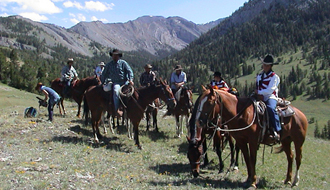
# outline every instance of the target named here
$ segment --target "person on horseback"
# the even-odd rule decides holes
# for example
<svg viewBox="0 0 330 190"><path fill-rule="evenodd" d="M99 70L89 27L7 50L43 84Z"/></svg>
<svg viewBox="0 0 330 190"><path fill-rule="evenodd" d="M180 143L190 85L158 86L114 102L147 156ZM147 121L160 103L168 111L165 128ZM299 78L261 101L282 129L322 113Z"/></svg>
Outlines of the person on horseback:
<svg viewBox="0 0 330 190"><path fill-rule="evenodd" d="M35 89L38 91L40 90L41 91L44 93L45 97L44 101L46 102L48 99L48 117L49 117L48 119L51 123L53 120L53 109L55 104L59 103L59 102L61 98L52 88L44 86L40 81L37 85Z"/></svg>
<svg viewBox="0 0 330 190"><path fill-rule="evenodd" d="M230 90L229 89L229 87L222 77L220 72L219 71L215 71L217 72L214 72L214 79L210 82L210 86L211 85L213 89L222 89L226 91Z"/></svg>
<svg viewBox="0 0 330 190"><path fill-rule="evenodd" d="M100 80L100 76L101 76L104 69L105 63L104 62L100 62L96 68L95 71L96 79L97 77L98 81L102 81Z"/></svg>
<svg viewBox="0 0 330 190"><path fill-rule="evenodd" d="M259 100L261 100L265 102L267 106L267 110L269 114L269 116L270 122L273 128L273 130L274 136L271 137L278 141L280 140L280 135L281 127L278 114L277 113L276 109L278 94L278 87L280 82L280 78L279 77L272 69L272 68L274 64L274 60L273 56L268 54L263 60L262 69L264 70L259 74L257 76L256 81L256 85L255 94L257 94Z"/></svg>
<svg viewBox="0 0 330 190"><path fill-rule="evenodd" d="M62 68L61 75L61 80L64 84L65 85L64 88L63 93L65 97L70 97L69 90L70 92L71 83L73 80L77 80L78 79L78 75L74 67L73 66L73 58L68 58L67 65Z"/></svg>
<svg viewBox="0 0 330 190"><path fill-rule="evenodd" d="M187 83L187 80L186 73L181 70L183 70L181 66L182 65L176 65L175 69L174 67L174 72L172 72L170 81L171 83L171 88L174 95L175 93L175 98L176 96L177 100L180 95L181 91L180 89Z"/></svg>
<svg viewBox="0 0 330 190"><path fill-rule="evenodd" d="M153 67L149 64L147 64L144 66L145 72L141 74L140 79L140 85L144 87L147 87L154 83L156 78L156 74L151 70L152 68Z"/></svg>
<svg viewBox="0 0 330 190"><path fill-rule="evenodd" d="M121 86L127 84L125 85L129 84L134 85L133 80L134 75L132 70L128 63L124 60L120 58L122 58L122 53L118 49L114 49L114 50L109 52L110 56L112 57L112 61L106 64L101 76L101 83L103 84L108 81L111 81L113 84L113 99L115 111L119 116L122 116L122 111L118 110L118 109L120 105L119 95L120 97L119 91Z"/></svg>

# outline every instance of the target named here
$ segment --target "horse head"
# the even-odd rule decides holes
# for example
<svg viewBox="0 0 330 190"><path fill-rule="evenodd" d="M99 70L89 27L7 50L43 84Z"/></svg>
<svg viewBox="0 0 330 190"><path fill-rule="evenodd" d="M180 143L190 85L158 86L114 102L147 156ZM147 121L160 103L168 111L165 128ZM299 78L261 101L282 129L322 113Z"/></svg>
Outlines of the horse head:
<svg viewBox="0 0 330 190"><path fill-rule="evenodd" d="M171 109L175 107L176 106L176 102L172 91L170 87L167 83L168 82L164 81L160 78L159 83L160 81L161 90L159 96L162 100L166 102L167 106Z"/></svg>
<svg viewBox="0 0 330 190"><path fill-rule="evenodd" d="M204 91L199 102L198 109L198 113L196 117L196 121L200 127L204 127L210 123L217 123L219 118L215 116L217 116L219 112L219 106L217 106L220 100L219 95L214 89L209 87L207 90L204 86L203 88L203 92Z"/></svg>
<svg viewBox="0 0 330 190"><path fill-rule="evenodd" d="M189 144L187 156L190 163L192 173L195 178L199 176L200 165L201 163L201 159L203 155L203 151L202 140L199 138L195 138L195 137L191 139L188 136L187 138Z"/></svg>

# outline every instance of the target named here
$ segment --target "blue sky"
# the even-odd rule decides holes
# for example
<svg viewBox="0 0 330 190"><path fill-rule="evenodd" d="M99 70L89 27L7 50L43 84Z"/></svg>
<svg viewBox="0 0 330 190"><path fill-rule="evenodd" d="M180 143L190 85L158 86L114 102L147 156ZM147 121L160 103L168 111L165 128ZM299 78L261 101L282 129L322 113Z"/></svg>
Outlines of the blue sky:
<svg viewBox="0 0 330 190"><path fill-rule="evenodd" d="M99 20L105 23L109 23L126 22L130 20L134 20L141 16L162 16L166 17L173 16L179 16L198 24L202 24L205 23L229 16L236 10L244 4L248 0L0 0L0 16L4 17L14 15L20 15L35 21L55 24L62 27L69 28L81 21L85 21L87 22Z"/></svg>

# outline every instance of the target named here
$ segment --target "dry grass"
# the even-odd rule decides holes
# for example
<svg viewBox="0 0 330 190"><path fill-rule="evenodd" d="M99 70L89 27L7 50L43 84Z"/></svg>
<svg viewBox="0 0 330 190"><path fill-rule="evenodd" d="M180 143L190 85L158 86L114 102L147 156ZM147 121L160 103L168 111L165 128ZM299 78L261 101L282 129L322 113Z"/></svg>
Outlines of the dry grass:
<svg viewBox="0 0 330 190"><path fill-rule="evenodd" d="M234 172L217 174L217 162L216 154L210 149L208 153L212 161L209 167L203 170L202 176L194 180L190 172L190 167L186 157L187 143L185 138L175 138L174 119L170 117L159 121L160 133L155 133L152 128L150 132L145 131L145 120L140 123L140 136L144 150L138 150L134 145L134 141L128 139L125 127L118 128L116 134L108 134L99 145L92 143L91 126L86 127L82 124L82 120L75 117L76 111L76 105L70 102L66 102L68 113L64 118L56 114L54 123L46 123L47 115L46 109L42 109L38 119L24 118L22 113L27 106L37 106L36 95L15 90L0 84L0 114L0 182L0 189L215 189L243 189L242 183L246 178L247 174L245 166L240 159L240 172ZM329 142L308 137L303 148L303 160L300 173L301 180L298 189L330 189L330 165L328 161ZM270 148L266 147L265 162L262 166L262 150L259 151L257 166L257 173L259 182L258 187L264 189L290 189L290 187L282 184L286 171L286 159L284 154L270 154ZM224 156L229 154L229 149L225 149ZM228 158L224 167L228 167Z"/></svg>

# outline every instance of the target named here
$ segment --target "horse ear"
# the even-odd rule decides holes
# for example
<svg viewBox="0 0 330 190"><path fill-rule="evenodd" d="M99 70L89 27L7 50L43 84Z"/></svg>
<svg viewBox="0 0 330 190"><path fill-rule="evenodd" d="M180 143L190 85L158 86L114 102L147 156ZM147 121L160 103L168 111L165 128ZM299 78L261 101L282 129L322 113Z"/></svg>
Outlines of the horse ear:
<svg viewBox="0 0 330 190"><path fill-rule="evenodd" d="M205 92L207 90L204 85L201 85L203 92Z"/></svg>
<svg viewBox="0 0 330 190"><path fill-rule="evenodd" d="M210 86L209 85L210 93L211 94L213 95L214 93L214 89Z"/></svg>

